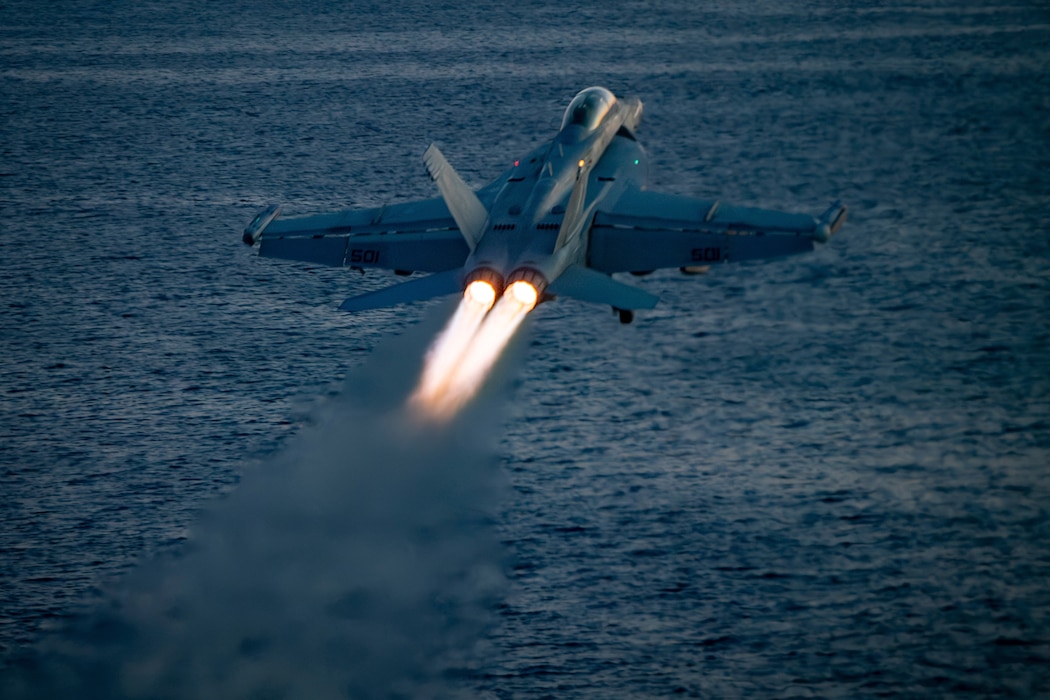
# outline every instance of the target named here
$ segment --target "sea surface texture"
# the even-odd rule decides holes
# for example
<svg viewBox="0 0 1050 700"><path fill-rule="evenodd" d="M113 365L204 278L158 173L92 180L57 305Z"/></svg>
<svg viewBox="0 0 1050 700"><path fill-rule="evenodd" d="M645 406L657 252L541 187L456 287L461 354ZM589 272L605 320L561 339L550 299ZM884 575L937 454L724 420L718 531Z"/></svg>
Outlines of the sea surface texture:
<svg viewBox="0 0 1050 700"><path fill-rule="evenodd" d="M205 2L0 0L0 696L14 698L665 698L1050 697L1050 12L1041 1L743 2ZM261 259L239 240L244 226L265 203L279 200L292 215L436 196L420 157L433 140L468 182L479 187L554 133L569 99L593 84L646 103L638 137L651 154L650 189L818 215L836 197L851 206L849 223L826 245L806 257L715 267L703 277L668 271L626 280L663 299L626 327L607 309L563 299L535 311L481 401L445 430L419 428L399 408L450 305L441 302L349 315L336 310L343 298L396 282L393 276Z"/></svg>

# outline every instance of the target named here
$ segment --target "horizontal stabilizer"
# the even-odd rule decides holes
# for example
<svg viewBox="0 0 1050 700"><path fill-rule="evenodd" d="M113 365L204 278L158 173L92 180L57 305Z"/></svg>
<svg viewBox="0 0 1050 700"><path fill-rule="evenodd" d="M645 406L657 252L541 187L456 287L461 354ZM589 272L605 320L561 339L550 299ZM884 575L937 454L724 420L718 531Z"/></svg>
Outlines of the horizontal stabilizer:
<svg viewBox="0 0 1050 700"><path fill-rule="evenodd" d="M405 303L428 300L462 291L462 269L457 269L445 271L414 280L392 285L378 290L349 298L341 304L340 309L351 312L389 307Z"/></svg>
<svg viewBox="0 0 1050 700"><path fill-rule="evenodd" d="M624 310L651 309L658 303L659 297L632 286L620 282L603 273L577 265L571 265L547 288L552 294L564 296L588 302L607 305Z"/></svg>

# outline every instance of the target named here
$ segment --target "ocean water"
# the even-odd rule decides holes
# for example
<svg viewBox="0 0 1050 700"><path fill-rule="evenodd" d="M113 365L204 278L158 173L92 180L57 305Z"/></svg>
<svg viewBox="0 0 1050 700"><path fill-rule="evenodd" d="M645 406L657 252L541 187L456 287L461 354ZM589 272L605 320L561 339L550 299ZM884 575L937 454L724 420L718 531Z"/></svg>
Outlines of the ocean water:
<svg viewBox="0 0 1050 700"><path fill-rule="evenodd" d="M0 5L0 611L0 697L475 697L482 698L821 697L1037 697L1050 695L1050 15L1042 2L696 3L185 3L4 0ZM264 203L281 200L290 214L434 196L419 158L433 140L468 181L479 186L553 133L572 94L595 83L646 102L639 137L650 153L652 189L818 214L835 197L851 205L850 221L829 244L807 257L716 268L701 278L662 272L631 281L663 300L625 327L606 309L561 299L534 312L485 398L445 433L417 429L398 409L429 341L451 309L442 303L349 315L336 311L344 297L391 283L394 277L260 259L240 243L240 231Z"/></svg>

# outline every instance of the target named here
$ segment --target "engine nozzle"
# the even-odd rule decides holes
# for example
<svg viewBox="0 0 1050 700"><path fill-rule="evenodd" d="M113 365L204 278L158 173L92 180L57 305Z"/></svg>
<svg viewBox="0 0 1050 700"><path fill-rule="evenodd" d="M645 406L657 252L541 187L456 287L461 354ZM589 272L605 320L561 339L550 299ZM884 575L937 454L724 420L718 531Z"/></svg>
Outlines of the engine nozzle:
<svg viewBox="0 0 1050 700"><path fill-rule="evenodd" d="M532 268L523 267L515 270L507 276L505 296L511 296L519 303L531 309L544 299L544 292L549 283L543 274Z"/></svg>
<svg viewBox="0 0 1050 700"><path fill-rule="evenodd" d="M549 283L545 276L539 271L533 268L525 267L514 269L507 277L505 287L509 289L514 284L518 282L525 282L535 289L538 296L542 296Z"/></svg>
<svg viewBox="0 0 1050 700"><path fill-rule="evenodd" d="M464 295L471 298L488 307L503 293L504 289L503 277L494 269L486 267L479 267L470 272L464 280Z"/></svg>

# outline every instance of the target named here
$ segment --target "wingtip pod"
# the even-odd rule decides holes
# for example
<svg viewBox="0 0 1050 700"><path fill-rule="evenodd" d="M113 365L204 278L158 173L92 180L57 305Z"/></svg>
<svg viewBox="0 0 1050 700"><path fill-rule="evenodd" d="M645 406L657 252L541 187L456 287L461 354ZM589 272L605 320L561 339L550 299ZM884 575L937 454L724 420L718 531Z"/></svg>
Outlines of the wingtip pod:
<svg viewBox="0 0 1050 700"><path fill-rule="evenodd" d="M828 208L819 219L813 235L814 239L822 243L824 243L839 230L846 220L848 211L848 207L839 201L835 201Z"/></svg>
<svg viewBox="0 0 1050 700"><path fill-rule="evenodd" d="M243 233L242 239L245 244L251 246L257 242L267 227L281 212L282 205L275 203L269 205L258 213L249 225L245 229Z"/></svg>

